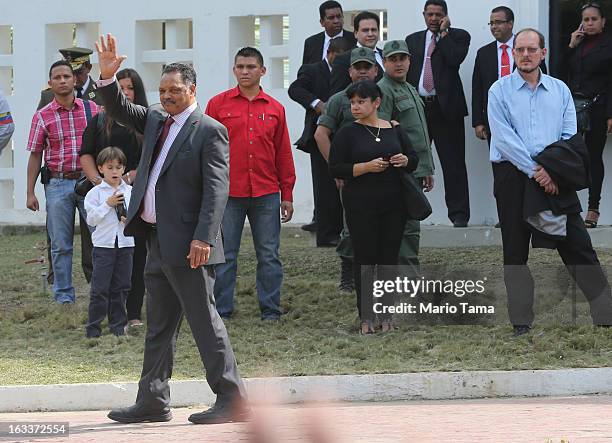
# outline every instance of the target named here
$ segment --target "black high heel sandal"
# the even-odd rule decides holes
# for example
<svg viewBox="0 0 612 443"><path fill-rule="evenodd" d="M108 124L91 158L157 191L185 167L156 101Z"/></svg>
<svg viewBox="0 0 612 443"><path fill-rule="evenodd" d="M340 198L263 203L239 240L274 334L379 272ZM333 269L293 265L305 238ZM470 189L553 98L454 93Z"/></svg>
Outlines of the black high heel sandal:
<svg viewBox="0 0 612 443"><path fill-rule="evenodd" d="M373 324L371 320L362 320L360 324L360 335L369 335L374 334L375 330Z"/></svg>

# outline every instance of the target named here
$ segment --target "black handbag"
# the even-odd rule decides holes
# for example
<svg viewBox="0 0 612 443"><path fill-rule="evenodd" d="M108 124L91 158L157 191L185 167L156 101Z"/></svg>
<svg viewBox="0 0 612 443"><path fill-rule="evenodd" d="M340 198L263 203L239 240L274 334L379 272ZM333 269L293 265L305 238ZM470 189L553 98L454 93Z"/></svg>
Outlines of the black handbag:
<svg viewBox="0 0 612 443"><path fill-rule="evenodd" d="M88 192L94 187L93 183L84 175L78 179L75 183L74 190L75 193L80 196L85 197Z"/></svg>
<svg viewBox="0 0 612 443"><path fill-rule="evenodd" d="M421 221L427 218L432 212L432 208L422 188L420 181L411 173L405 170L400 170L400 178L404 191L402 194L408 215L409 219L417 220Z"/></svg>
<svg viewBox="0 0 612 443"><path fill-rule="evenodd" d="M574 93L572 97L575 106L577 123L577 127L578 133L584 133L590 131L591 129L589 109L595 103L599 97L599 95L592 98L589 98L579 93Z"/></svg>
<svg viewBox="0 0 612 443"><path fill-rule="evenodd" d="M432 212L432 208L424 192L420 181L410 172L409 172L404 168L399 168L400 180L404 191L402 195L408 214L409 219L417 220L421 221L427 218ZM397 125L393 128L397 131L403 131L400 125Z"/></svg>

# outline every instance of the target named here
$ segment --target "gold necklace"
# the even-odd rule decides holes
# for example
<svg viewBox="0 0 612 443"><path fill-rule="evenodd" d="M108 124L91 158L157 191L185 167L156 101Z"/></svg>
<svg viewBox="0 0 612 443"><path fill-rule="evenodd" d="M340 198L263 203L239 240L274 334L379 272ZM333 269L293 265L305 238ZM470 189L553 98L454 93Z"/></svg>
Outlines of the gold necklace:
<svg viewBox="0 0 612 443"><path fill-rule="evenodd" d="M380 142L381 140L379 136L381 127L380 126L379 122L377 127L378 129L376 135L372 132L371 132L367 126L368 125L363 124L363 126L367 131L369 133L374 137L375 141L376 142Z"/></svg>

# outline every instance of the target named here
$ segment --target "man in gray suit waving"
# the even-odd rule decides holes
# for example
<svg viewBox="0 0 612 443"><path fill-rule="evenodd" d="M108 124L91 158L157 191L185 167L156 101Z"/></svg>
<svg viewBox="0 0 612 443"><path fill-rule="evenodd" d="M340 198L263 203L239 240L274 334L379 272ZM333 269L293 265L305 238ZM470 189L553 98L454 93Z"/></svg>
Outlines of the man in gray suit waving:
<svg viewBox="0 0 612 443"><path fill-rule="evenodd" d="M229 191L229 151L227 131L223 125L202 113L196 102L196 74L192 67L178 63L165 65L159 87L161 103L147 108L130 103L122 93L114 76L125 57L117 55L115 38L109 34L97 44L101 80L97 84L109 116L144 135L141 158L128 212L125 230L126 235L146 235L148 253L145 274L147 293L147 329L142 373L135 406L111 411L108 415L112 420L124 423L151 421L166 421L171 419L169 387L178 328L185 313L206 370L207 381L217 397L215 405L209 410L189 416L191 422L204 424L243 421L249 416L244 403L245 391L227 333L214 305L214 265L224 261L220 226Z"/></svg>

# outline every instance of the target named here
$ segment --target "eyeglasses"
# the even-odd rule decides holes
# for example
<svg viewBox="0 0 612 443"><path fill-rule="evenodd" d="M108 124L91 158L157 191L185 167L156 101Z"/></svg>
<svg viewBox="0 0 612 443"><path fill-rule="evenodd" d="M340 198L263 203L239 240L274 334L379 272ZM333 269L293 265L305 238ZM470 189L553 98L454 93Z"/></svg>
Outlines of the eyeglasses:
<svg viewBox="0 0 612 443"><path fill-rule="evenodd" d="M523 54L525 51L532 55L536 53L540 48L528 47L518 47L520 48L515 47L514 50L515 52L519 54Z"/></svg>
<svg viewBox="0 0 612 443"><path fill-rule="evenodd" d="M582 6L580 10L581 12L588 8L592 7L597 9L602 12L602 8L600 4L596 2L588 2Z"/></svg>
<svg viewBox="0 0 612 443"><path fill-rule="evenodd" d="M505 24L511 22L508 20L497 20L488 23L488 26L492 27L493 26L499 26L503 24Z"/></svg>

